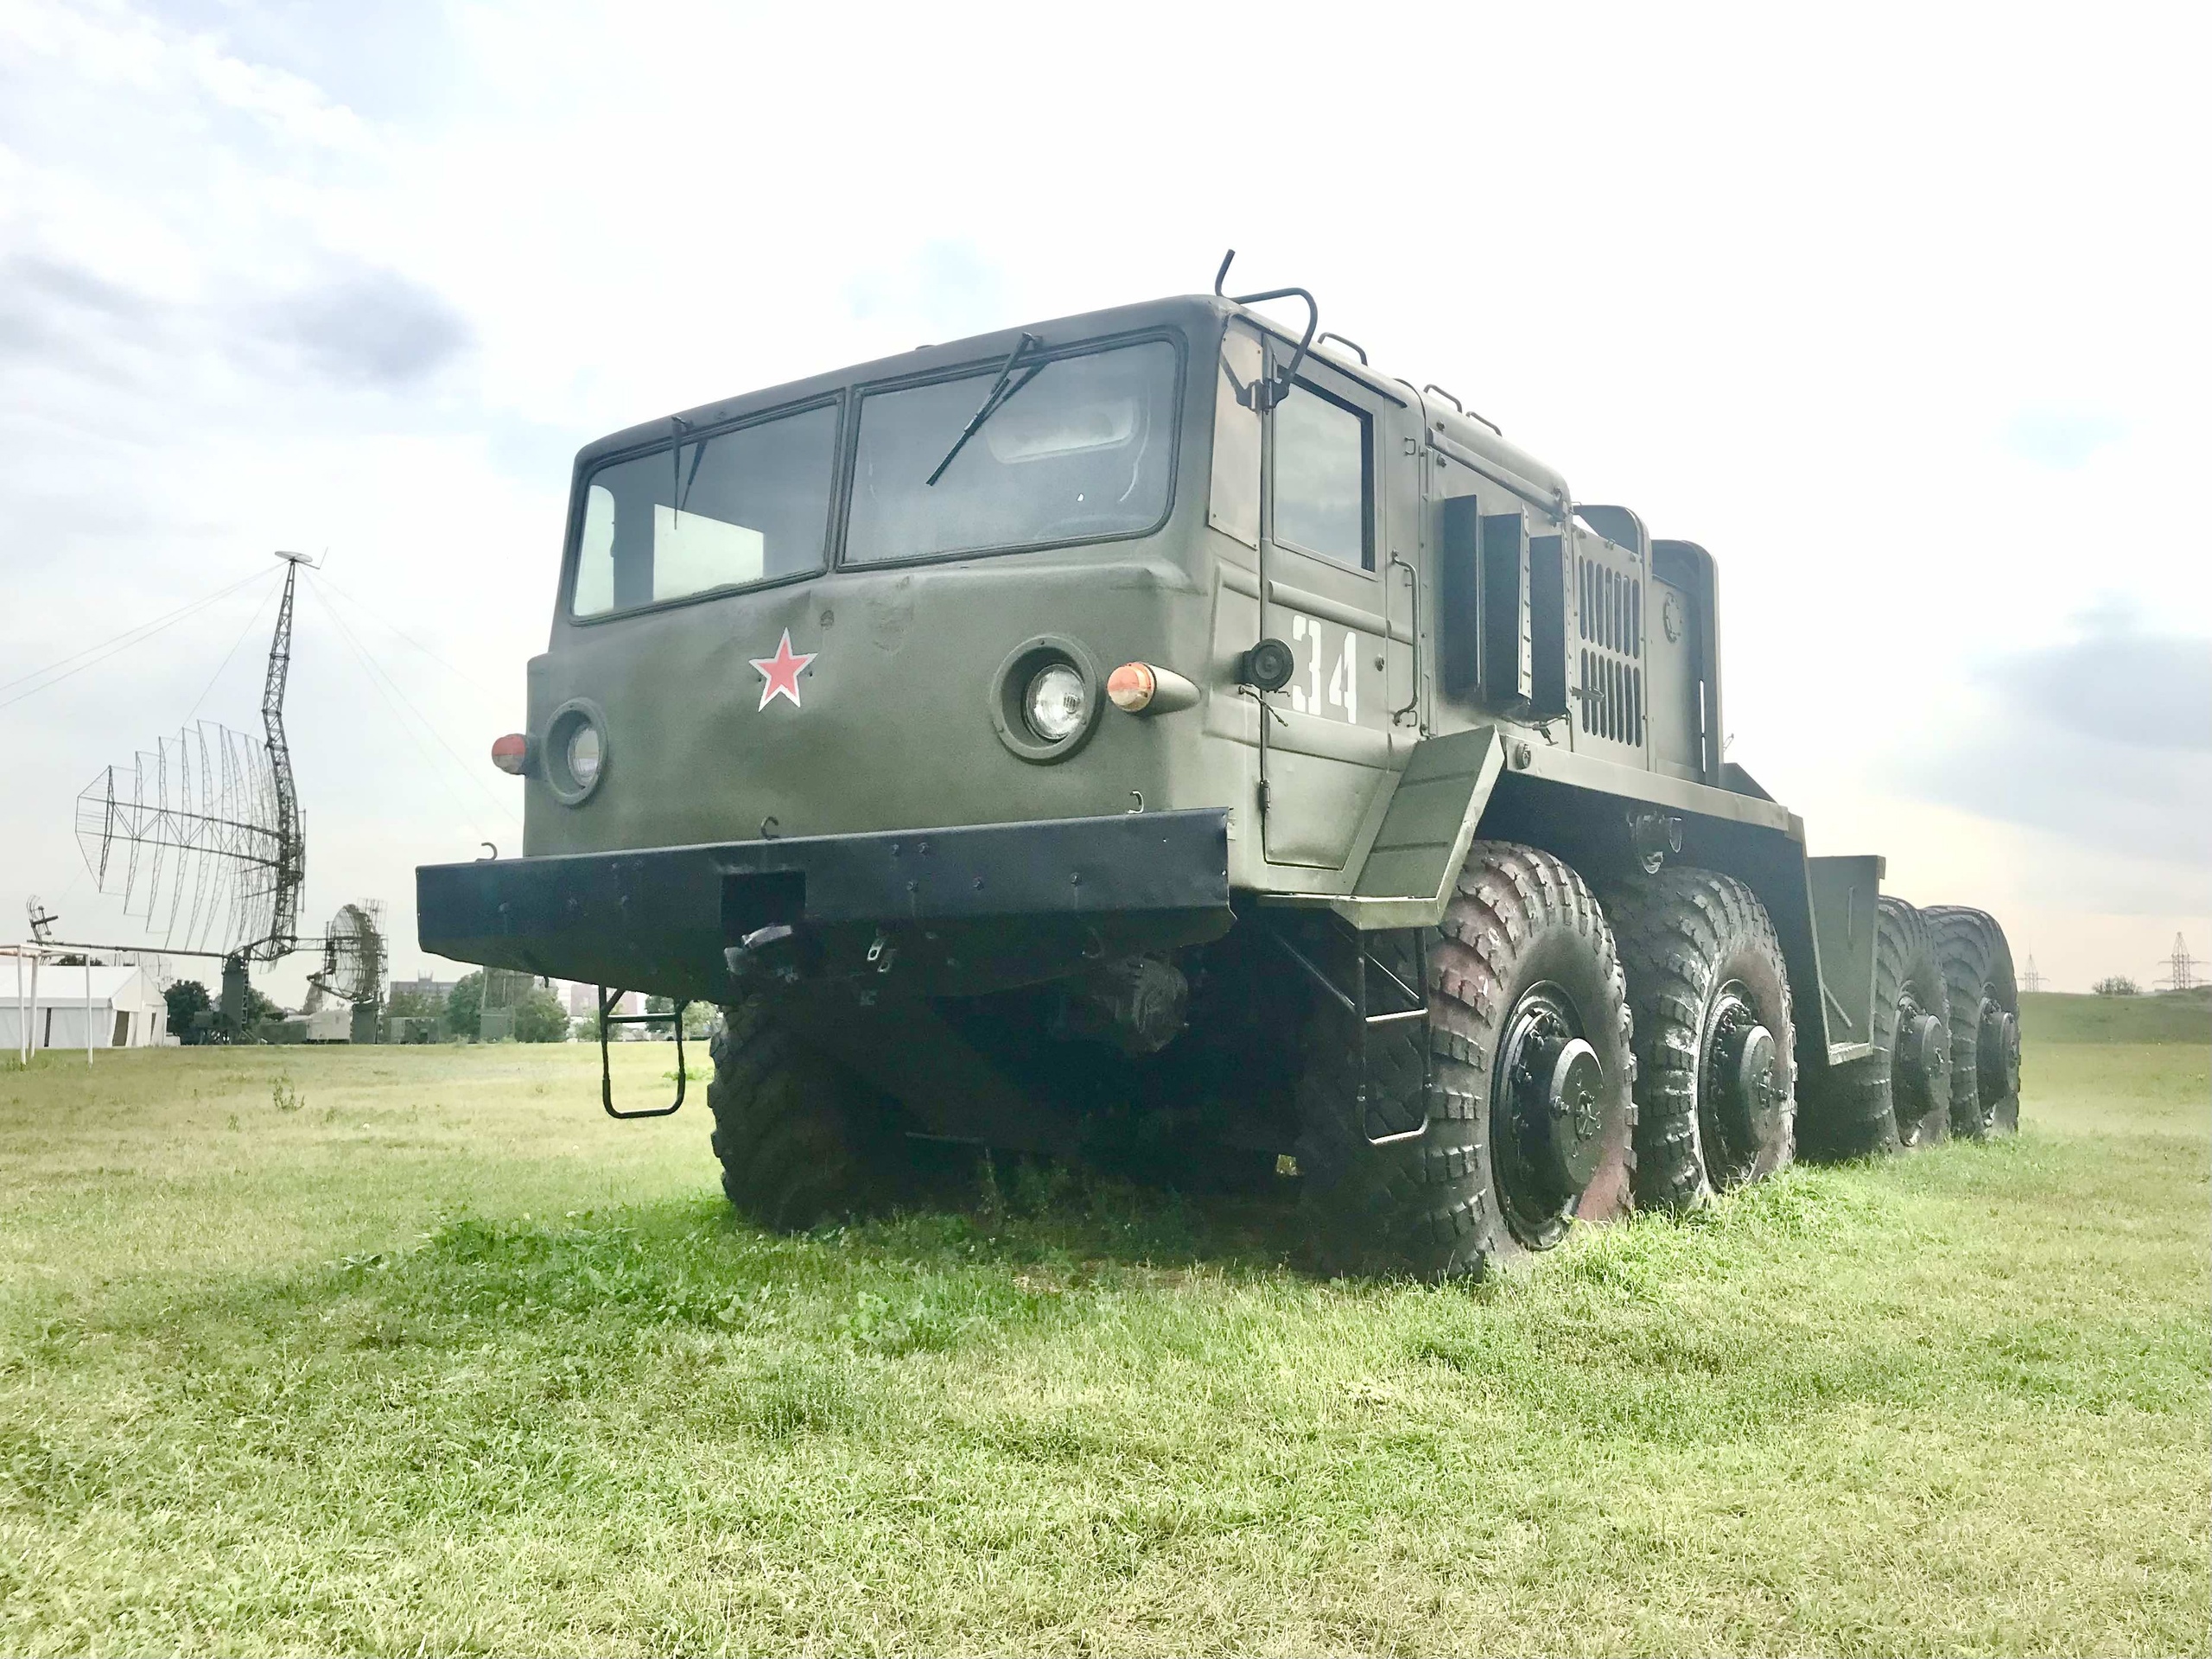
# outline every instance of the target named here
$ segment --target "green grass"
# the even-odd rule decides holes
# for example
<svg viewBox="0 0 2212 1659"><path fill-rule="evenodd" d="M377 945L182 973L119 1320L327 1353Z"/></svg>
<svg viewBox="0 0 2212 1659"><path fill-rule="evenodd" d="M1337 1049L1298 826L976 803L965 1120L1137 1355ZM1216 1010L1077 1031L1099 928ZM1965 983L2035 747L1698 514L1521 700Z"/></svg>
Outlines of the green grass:
<svg viewBox="0 0 2212 1659"><path fill-rule="evenodd" d="M2021 1012L2024 1040L2069 1043L2192 1043L2212 1048L2212 996L2186 994L2115 997L2046 993L2023 995Z"/></svg>
<svg viewBox="0 0 2212 1659"><path fill-rule="evenodd" d="M0 1651L711 1650L2204 1652L2212 1607L2206 1048L2049 1041L2031 1009L2025 1130L2015 1141L1785 1177L1687 1223L1640 1218L1478 1287L1324 1283L1290 1271L1295 1221L1280 1202L1186 1202L1012 1166L973 1206L788 1240L729 1221L714 1188L702 1112L631 1127L604 1120L585 1049L162 1051L0 1071ZM665 1047L619 1050L632 1094L664 1087Z"/></svg>

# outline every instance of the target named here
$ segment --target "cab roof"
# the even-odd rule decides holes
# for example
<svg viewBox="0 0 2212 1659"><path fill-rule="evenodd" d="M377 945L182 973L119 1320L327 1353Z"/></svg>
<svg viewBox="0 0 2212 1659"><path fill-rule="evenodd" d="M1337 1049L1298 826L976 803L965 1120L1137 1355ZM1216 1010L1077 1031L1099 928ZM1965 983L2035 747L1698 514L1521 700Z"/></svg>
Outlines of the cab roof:
<svg viewBox="0 0 2212 1659"><path fill-rule="evenodd" d="M1026 333L1039 336L1048 347L1171 326L1193 336L1211 334L1229 317L1238 317L1279 340L1295 346L1300 334L1272 317L1220 296L1186 294L1020 325L937 344L740 394L633 425L587 443L575 458L577 476L605 458L662 443L695 430L719 427L755 413L839 392L849 387L926 377L1005 358ZM1332 368L1402 405L1421 410L1426 431L1435 433L1570 499L1566 480L1554 469L1522 450L1480 419L1364 363L1350 353L1318 342L1313 350Z"/></svg>

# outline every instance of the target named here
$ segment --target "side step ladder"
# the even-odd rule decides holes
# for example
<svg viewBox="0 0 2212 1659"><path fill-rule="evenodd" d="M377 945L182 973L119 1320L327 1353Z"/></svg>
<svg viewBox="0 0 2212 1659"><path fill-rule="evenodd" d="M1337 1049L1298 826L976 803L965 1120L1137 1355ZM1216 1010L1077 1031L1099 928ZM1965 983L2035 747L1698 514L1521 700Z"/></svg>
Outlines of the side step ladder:
<svg viewBox="0 0 2212 1659"><path fill-rule="evenodd" d="M1420 1043L1421 1122L1413 1128L1377 1133L1373 1114L1379 1099L1374 1079L1370 1036L1375 1027L1428 1019L1427 986L1428 928L1363 931L1335 918L1340 940L1353 950L1351 984L1347 989L1276 928L1267 928L1266 935L1356 1022L1360 1081L1357 1090L1363 1133L1371 1145L1382 1146L1416 1139L1425 1133L1434 1071L1430 1046L1425 1036ZM1414 982L1411 985L1376 955L1376 943L1399 932L1411 935L1406 941ZM1377 990L1383 1007L1376 1007Z"/></svg>
<svg viewBox="0 0 2212 1659"><path fill-rule="evenodd" d="M601 986L599 991L603 1108L610 1117L622 1121L654 1118L675 1115L684 1103L687 1081L687 1071L683 1052L683 1015L690 1003L687 1001L677 1003L671 1014L619 1014L611 1011L629 992ZM677 1085L674 1101L664 1107L626 1111L616 1109L612 1097L609 1028L613 1026L660 1023L673 1020L677 1050Z"/></svg>

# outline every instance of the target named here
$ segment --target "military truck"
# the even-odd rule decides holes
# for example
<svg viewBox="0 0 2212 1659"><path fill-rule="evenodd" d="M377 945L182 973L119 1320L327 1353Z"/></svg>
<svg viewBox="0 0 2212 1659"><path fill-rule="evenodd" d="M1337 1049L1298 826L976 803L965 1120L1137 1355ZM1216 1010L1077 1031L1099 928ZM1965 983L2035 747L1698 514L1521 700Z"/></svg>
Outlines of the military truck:
<svg viewBox="0 0 2212 1659"><path fill-rule="evenodd" d="M2002 930L1979 911L1915 908L1881 893L1878 856L1808 857L1802 823L1725 753L1718 570L1697 542L1655 538L1629 507L1592 504L1448 391L1381 372L1300 288L1226 295L1227 259L1211 294L1135 304L917 350L660 418L593 442L577 455L549 648L528 664L528 728L494 745L494 762L523 779L525 855L419 870L419 942L440 956L593 983L721 1007L709 1100L727 1194L746 1217L790 1228L881 1200L930 1141L1068 1157L1141 1149L1173 1176L1296 1180L1317 1258L1331 1269L1453 1275L1537 1251L1636 1205L1694 1206L1809 1154L1842 1157L2012 1130L2019 1089L2016 983Z"/></svg>

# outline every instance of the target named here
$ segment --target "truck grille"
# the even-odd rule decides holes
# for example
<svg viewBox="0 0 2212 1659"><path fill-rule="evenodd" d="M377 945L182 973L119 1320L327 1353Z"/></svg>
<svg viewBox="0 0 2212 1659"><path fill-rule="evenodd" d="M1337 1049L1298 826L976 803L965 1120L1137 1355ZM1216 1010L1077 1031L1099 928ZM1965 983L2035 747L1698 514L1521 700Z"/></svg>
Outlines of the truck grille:
<svg viewBox="0 0 2212 1659"><path fill-rule="evenodd" d="M1640 747L1644 741L1643 687L1641 658L1643 585L1640 579L1578 553L1576 562L1580 663L1580 729L1592 735Z"/></svg>

